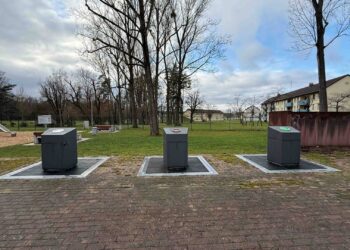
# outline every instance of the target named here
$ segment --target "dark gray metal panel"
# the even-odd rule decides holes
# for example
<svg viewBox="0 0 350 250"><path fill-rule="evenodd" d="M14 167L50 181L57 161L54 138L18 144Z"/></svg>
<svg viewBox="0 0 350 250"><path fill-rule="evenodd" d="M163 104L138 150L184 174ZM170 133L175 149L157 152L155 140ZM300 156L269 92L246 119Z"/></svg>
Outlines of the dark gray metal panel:
<svg viewBox="0 0 350 250"><path fill-rule="evenodd" d="M76 168L70 169L66 171L56 172L51 172L43 171L42 164L39 164L34 167L28 169L18 173L12 176L40 176L61 175L80 175L90 168L95 164L99 162L102 159L79 159L78 163Z"/></svg>
<svg viewBox="0 0 350 250"><path fill-rule="evenodd" d="M146 172L147 174L162 173L177 173L178 171L168 169L168 168L164 166L162 158L151 158L148 164ZM189 157L188 160L188 165L187 169L184 170L185 173L207 172L209 172L207 168L204 165L198 158L199 157Z"/></svg>
<svg viewBox="0 0 350 250"><path fill-rule="evenodd" d="M274 164L281 166L294 166L299 165L300 161L300 132L292 127L284 127L270 126L268 129L268 152L267 157L268 161Z"/></svg>
<svg viewBox="0 0 350 250"><path fill-rule="evenodd" d="M41 151L42 157L42 168L46 171L64 171L76 167L78 159L77 154L77 133L75 128L53 128L45 131L42 135Z"/></svg>
<svg viewBox="0 0 350 250"><path fill-rule="evenodd" d="M177 170L178 169L186 169L188 165L188 128L164 128L163 133L163 155L164 165L169 169Z"/></svg>

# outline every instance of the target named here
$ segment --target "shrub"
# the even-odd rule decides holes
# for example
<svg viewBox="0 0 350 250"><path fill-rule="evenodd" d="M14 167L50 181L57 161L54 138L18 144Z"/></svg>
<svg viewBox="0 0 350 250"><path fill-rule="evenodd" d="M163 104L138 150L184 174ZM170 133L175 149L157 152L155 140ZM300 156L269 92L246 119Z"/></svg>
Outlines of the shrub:
<svg viewBox="0 0 350 250"><path fill-rule="evenodd" d="M27 122L21 122L20 125L20 127L28 127L28 126Z"/></svg>

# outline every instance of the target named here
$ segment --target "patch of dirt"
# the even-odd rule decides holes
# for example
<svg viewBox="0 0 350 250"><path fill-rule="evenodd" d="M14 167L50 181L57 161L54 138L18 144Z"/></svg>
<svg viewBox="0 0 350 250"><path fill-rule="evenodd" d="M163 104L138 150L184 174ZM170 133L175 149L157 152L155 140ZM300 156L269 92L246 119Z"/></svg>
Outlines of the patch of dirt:
<svg viewBox="0 0 350 250"><path fill-rule="evenodd" d="M101 172L108 173L112 173L118 176L122 176L126 177L131 176L136 176L141 166L143 161L143 157L124 157L119 156L115 157L112 157L105 163L99 168Z"/></svg>
<svg viewBox="0 0 350 250"><path fill-rule="evenodd" d="M127 157L119 156L112 157L99 168L99 173L104 174L112 174L113 176L128 177L135 177L140 169L144 159L144 157L138 156L129 156ZM233 154L231 157L231 162L228 162L228 160L223 160L220 156L206 155L202 155L213 167L217 171L219 175L230 175L245 177L259 176L264 174L252 167L245 165L244 162L240 162Z"/></svg>
<svg viewBox="0 0 350 250"><path fill-rule="evenodd" d="M333 159L337 166L338 166L345 169L350 169L350 157L344 157L340 158L337 158Z"/></svg>
<svg viewBox="0 0 350 250"><path fill-rule="evenodd" d="M10 137L12 136L8 133L6 133L0 132L0 148L14 145L30 143L33 142L33 132L16 132L16 137Z"/></svg>
<svg viewBox="0 0 350 250"><path fill-rule="evenodd" d="M297 186L302 185L305 183L301 180L291 179L285 179L280 178L276 179L255 179L239 183L239 187L244 189L261 188L267 188L275 186Z"/></svg>
<svg viewBox="0 0 350 250"><path fill-rule="evenodd" d="M214 168L219 174L220 175L232 175L236 177L243 177L262 176L263 174L262 172L253 167L239 159L233 154L231 155L204 155L204 157Z"/></svg>

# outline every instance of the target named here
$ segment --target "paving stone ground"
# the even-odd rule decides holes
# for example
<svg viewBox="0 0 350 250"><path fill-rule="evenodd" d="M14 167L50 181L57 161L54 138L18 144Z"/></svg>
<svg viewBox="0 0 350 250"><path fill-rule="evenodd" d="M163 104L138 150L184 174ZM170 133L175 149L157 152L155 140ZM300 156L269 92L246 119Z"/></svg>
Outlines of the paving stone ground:
<svg viewBox="0 0 350 250"><path fill-rule="evenodd" d="M337 173L279 174L265 174L243 163L226 163L209 154L205 156L214 166L220 175L203 177L135 177L142 162L142 157L124 159L117 157L112 158L87 178L78 180L22 180L0 181L0 248L32 249L350 249L350 157L333 160L333 166L343 170Z"/></svg>

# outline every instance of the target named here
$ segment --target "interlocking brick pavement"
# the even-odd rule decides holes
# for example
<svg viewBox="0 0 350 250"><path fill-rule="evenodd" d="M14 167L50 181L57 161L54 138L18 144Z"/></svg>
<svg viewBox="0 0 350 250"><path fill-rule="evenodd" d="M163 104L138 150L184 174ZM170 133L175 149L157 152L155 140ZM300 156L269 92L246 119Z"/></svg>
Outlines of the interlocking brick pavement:
<svg viewBox="0 0 350 250"><path fill-rule="evenodd" d="M343 171L339 173L270 175L262 173L243 163L228 164L213 156L205 156L219 172L219 176L189 177L135 177L142 162L142 157L125 160L115 157L111 159L85 179L73 180L14 180L0 181L0 248L23 249L206 249L350 249L350 159L334 161L335 166Z"/></svg>

